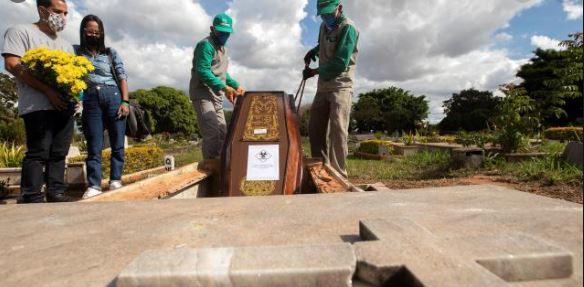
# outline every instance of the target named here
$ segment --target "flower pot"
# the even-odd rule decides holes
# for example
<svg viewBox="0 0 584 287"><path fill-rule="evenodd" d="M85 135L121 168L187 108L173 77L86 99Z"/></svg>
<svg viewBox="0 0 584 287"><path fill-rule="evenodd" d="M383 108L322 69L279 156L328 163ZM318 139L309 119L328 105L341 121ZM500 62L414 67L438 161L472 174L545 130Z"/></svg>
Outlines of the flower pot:
<svg viewBox="0 0 584 287"><path fill-rule="evenodd" d="M20 185L21 175L21 168L0 168L0 181L7 181L10 186L16 186Z"/></svg>

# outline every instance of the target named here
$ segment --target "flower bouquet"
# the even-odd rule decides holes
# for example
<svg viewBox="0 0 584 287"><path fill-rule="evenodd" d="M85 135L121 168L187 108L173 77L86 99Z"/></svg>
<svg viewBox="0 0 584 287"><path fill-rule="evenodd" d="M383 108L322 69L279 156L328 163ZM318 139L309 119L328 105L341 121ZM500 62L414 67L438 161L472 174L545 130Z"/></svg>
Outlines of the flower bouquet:
<svg viewBox="0 0 584 287"><path fill-rule="evenodd" d="M86 58L82 56L76 56L66 52L44 48L36 48L26 52L22 59L22 61L35 78L50 86L63 95L63 101L68 103L70 113L74 110L76 105L80 100L80 95L87 87L84 80L86 75L94 70L92 63Z"/></svg>

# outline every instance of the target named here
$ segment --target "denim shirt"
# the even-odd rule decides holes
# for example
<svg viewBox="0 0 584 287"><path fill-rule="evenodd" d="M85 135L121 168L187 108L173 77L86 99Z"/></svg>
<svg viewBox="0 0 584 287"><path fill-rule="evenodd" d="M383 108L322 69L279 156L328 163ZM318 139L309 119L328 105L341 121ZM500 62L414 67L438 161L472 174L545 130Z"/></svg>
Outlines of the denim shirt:
<svg viewBox="0 0 584 287"><path fill-rule="evenodd" d="M96 69L87 76L86 81L89 88L100 85L117 86L116 82L111 72L110 58L105 51L99 53L94 57L91 52L85 49L81 50L78 45L74 45L74 48L77 54L84 56L90 60L95 68ZM118 53L112 48L110 48L113 62L118 80L127 80L127 77L122 60Z"/></svg>

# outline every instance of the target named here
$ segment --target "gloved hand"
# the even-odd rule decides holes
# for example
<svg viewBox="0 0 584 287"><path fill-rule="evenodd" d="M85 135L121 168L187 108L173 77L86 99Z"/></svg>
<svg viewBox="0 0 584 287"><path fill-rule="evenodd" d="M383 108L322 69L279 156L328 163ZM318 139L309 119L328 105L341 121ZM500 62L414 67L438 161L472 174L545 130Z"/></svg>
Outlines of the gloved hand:
<svg viewBox="0 0 584 287"><path fill-rule="evenodd" d="M246 92L245 89L240 86L240 88L239 86L236 90L237 96L244 96L245 92Z"/></svg>
<svg viewBox="0 0 584 287"><path fill-rule="evenodd" d="M223 90L227 99L229 100L229 102L233 104L236 96L237 95L237 91L231 87L227 86L223 89Z"/></svg>
<svg viewBox="0 0 584 287"><path fill-rule="evenodd" d="M313 77L317 74L318 74L318 70L316 69L312 69L308 67L306 67L303 71L303 80L306 80Z"/></svg>
<svg viewBox="0 0 584 287"><path fill-rule="evenodd" d="M315 61L316 63L316 51L313 49L312 49L308 51L304 58L304 61L307 66L310 65L311 61Z"/></svg>

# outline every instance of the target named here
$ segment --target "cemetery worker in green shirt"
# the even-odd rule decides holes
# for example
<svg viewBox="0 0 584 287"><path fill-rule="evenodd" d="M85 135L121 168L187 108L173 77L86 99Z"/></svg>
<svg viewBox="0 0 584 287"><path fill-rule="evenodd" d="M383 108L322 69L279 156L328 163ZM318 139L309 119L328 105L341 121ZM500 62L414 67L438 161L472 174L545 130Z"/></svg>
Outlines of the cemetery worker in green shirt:
<svg viewBox="0 0 584 287"><path fill-rule="evenodd" d="M358 50L357 46L359 34L353 22L343 12L343 7L338 0L317 0L317 10L323 21L320 28L318 45L307 53L304 59L307 66L318 57L319 67L315 69L308 68L303 71L304 80L319 74L317 92L310 111L309 134L312 156L322 158L342 175L348 177L346 169L346 158L348 154L347 142L354 83Z"/></svg>
<svg viewBox="0 0 584 287"><path fill-rule="evenodd" d="M214 17L213 24L210 28L210 35L199 42L196 46L194 53L189 92L196 114L203 141L202 151L204 159L215 159L219 157L226 134L226 124L223 107L223 95L233 104L237 96L242 96L245 92L238 82L227 72L229 63L228 56L225 46L229 37L233 31L233 19L224 12Z"/></svg>

